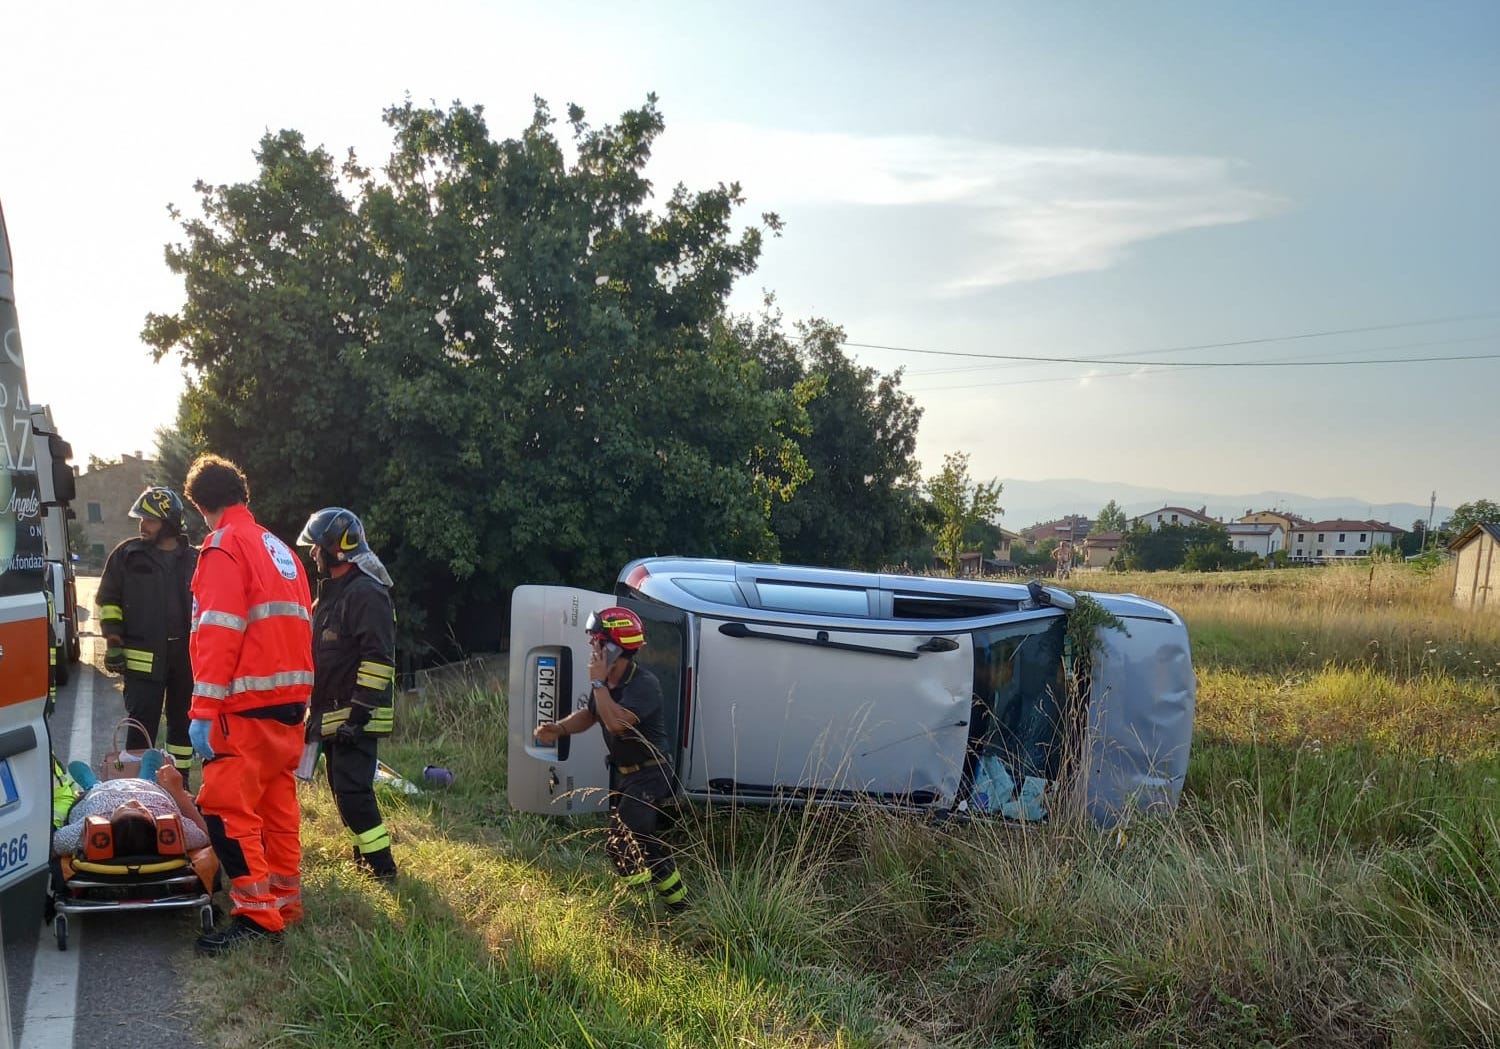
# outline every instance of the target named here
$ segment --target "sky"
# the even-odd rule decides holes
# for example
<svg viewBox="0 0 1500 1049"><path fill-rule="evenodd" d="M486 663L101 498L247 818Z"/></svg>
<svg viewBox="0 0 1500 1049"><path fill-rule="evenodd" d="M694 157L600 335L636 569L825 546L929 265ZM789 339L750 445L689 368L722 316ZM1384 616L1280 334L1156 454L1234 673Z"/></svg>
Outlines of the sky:
<svg viewBox="0 0 1500 1049"><path fill-rule="evenodd" d="M183 381L179 361L153 362L139 335L147 313L178 310L184 289L163 263L163 246L181 238L167 205L196 213L195 183L251 179L259 137L284 128L376 167L391 151L381 110L400 101L482 104L496 138L521 132L539 95L559 114L576 102L599 124L657 93L667 125L647 172L660 191L739 180L747 197L744 221L775 210L787 223L731 303L749 313L770 290L787 320L818 316L843 326L856 361L894 372L924 411L917 452L926 476L952 451L968 452L974 478L1073 478L1225 493L1277 490L1374 502L1500 498L1500 3L1065 3L456 3L424 4L32 4L5 13L0 48L8 99L0 114L0 190L15 260L17 302L33 401L49 403L79 462L153 449L155 429L171 423ZM1415 356L1419 363L1351 364Z"/></svg>

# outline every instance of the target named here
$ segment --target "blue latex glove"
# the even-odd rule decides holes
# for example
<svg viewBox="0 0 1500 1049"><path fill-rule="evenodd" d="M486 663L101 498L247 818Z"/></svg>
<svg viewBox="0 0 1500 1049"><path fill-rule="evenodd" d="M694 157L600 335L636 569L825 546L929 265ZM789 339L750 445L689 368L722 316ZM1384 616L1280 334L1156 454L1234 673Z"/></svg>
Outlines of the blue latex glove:
<svg viewBox="0 0 1500 1049"><path fill-rule="evenodd" d="M209 741L211 719L194 719L190 722L189 735L194 752L204 761L212 759L215 755Z"/></svg>

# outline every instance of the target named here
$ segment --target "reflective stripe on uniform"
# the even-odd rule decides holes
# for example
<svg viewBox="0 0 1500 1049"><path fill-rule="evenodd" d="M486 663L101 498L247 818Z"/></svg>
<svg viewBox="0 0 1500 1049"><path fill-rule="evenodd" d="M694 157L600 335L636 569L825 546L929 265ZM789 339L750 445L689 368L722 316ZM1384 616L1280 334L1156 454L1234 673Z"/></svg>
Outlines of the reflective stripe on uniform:
<svg viewBox="0 0 1500 1049"><path fill-rule="evenodd" d="M394 719L393 710L389 707L372 707L370 719L361 727L369 735L389 734L393 731ZM343 724L349 720L351 707L341 707L324 713L319 722L321 734L325 736L332 735Z"/></svg>
<svg viewBox="0 0 1500 1049"><path fill-rule="evenodd" d="M685 898L687 891L679 872L675 870L665 878L655 883L655 889L665 903L674 904Z"/></svg>
<svg viewBox="0 0 1500 1049"><path fill-rule="evenodd" d="M372 661L362 661L357 668L356 679L356 686L381 691L391 687L395 679L395 666Z"/></svg>
<svg viewBox="0 0 1500 1049"><path fill-rule="evenodd" d="M312 686L313 680L313 673L305 671L286 671L271 675L242 677L234 679L228 687L226 695L255 691L266 691L296 685Z"/></svg>
<svg viewBox="0 0 1500 1049"><path fill-rule="evenodd" d="M151 673L154 663L154 654L149 650L125 648L124 653L128 670L144 673Z"/></svg>
<svg viewBox="0 0 1500 1049"><path fill-rule="evenodd" d="M204 682L194 681L193 695L211 699L222 700L227 698L229 692L228 687Z"/></svg>
<svg viewBox="0 0 1500 1049"><path fill-rule="evenodd" d="M649 882L651 878L651 874L649 870L643 870L636 873L627 875L621 875L621 879L624 884L632 886L637 885L643 885Z"/></svg>
<svg viewBox="0 0 1500 1049"><path fill-rule="evenodd" d="M294 876L288 876L272 873L269 877L269 884L272 892L276 897L276 905L278 909L285 909L290 906L300 907L302 901L300 889L300 877Z"/></svg>
<svg viewBox="0 0 1500 1049"><path fill-rule="evenodd" d="M108 604L110 605L99 605L100 621L124 621L124 616L123 607L118 605Z"/></svg>
<svg viewBox="0 0 1500 1049"><path fill-rule="evenodd" d="M190 767L193 755L193 750L191 745L184 746L167 743L164 748L172 758L175 766L180 770L184 770Z"/></svg>
<svg viewBox="0 0 1500 1049"><path fill-rule="evenodd" d="M247 621L254 622L274 616L290 616L311 622L311 614L306 608L296 602L274 601L253 606L249 609L247 615Z"/></svg>
<svg viewBox="0 0 1500 1049"><path fill-rule="evenodd" d="M385 825L382 823L362 833L350 831L351 836L361 854L370 854L390 847L391 842Z"/></svg>
<svg viewBox="0 0 1500 1049"><path fill-rule="evenodd" d="M210 610L201 612L193 627L194 631L200 626L217 626L240 632L244 631L247 626L247 619L234 614L220 611Z"/></svg>

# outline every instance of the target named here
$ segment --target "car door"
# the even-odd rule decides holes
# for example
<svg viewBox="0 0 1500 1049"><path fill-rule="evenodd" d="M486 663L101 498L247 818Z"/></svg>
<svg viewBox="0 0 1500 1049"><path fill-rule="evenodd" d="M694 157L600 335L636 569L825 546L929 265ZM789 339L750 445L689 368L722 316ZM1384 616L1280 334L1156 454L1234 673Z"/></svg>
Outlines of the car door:
<svg viewBox="0 0 1500 1049"><path fill-rule="evenodd" d="M512 596L510 641L507 798L517 810L544 813L576 813L606 810L608 779L607 752L600 728L560 739L555 745L540 744L533 734L538 723L560 719L587 705L589 645L584 630L590 613L612 605L626 605L644 620L647 643L636 655L638 663L655 674L661 684L669 748L674 757L680 749L681 720L690 679L684 655L688 648L687 615L677 609L574 588L524 585L515 589Z"/></svg>
<svg viewBox="0 0 1500 1049"><path fill-rule="evenodd" d="M837 625L813 626L704 615L699 626L689 753L681 774L688 794L709 797L731 794L745 801L814 796L830 801L872 798L897 804L950 806L956 798L964 765L973 672L973 645L966 632L943 636L941 630L865 629Z"/></svg>

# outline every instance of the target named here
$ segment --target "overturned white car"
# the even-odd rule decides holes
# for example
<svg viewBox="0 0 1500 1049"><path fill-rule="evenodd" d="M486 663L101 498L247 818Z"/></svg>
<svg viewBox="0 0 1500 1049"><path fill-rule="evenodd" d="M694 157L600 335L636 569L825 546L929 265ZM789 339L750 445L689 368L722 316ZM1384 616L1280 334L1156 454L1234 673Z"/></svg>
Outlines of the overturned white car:
<svg viewBox="0 0 1500 1049"><path fill-rule="evenodd" d="M996 813L1023 819L1039 819L1057 787L1073 788L1095 820L1109 826L1128 813L1176 807L1188 765L1196 692L1187 632L1180 618L1162 605L1133 596L1090 594L1118 623L1097 628L1085 695L1066 689L1065 667L1079 656L1068 643L1067 619L1076 604L1071 594L1037 585L865 573L820 568L679 558L646 558L624 567L613 595L563 587L523 586L514 591L511 613L508 798L513 808L540 813L603 811L609 778L603 741L597 730L539 745L535 726L563 717L588 701L586 622L591 612L616 603L630 607L645 621L647 642L637 658L661 680L672 753L664 755L684 798L755 804L883 804L897 807Z"/></svg>

